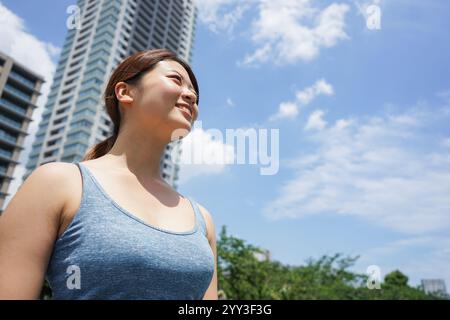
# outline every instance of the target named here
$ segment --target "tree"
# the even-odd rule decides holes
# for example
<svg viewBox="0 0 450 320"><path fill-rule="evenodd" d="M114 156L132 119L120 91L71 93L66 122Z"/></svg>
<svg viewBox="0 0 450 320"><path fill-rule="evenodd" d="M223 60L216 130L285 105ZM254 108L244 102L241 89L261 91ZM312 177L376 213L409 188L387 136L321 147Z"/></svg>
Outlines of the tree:
<svg viewBox="0 0 450 320"><path fill-rule="evenodd" d="M408 286L408 277L398 270L395 270L385 276L384 281L386 286L395 287L404 287Z"/></svg>
<svg viewBox="0 0 450 320"><path fill-rule="evenodd" d="M399 299L439 299L439 296L426 294L420 287L415 288L408 286L408 277L398 270L392 272L386 275L380 289L368 289L367 284L368 276L364 274L359 274L349 270L360 256L353 257L345 256L341 253L330 256L325 255L316 260L310 258L304 266L296 266L284 265L277 261L265 260L261 261L255 258L257 253L262 253L264 250L226 233L226 227L223 226L217 243L218 251L218 278L219 290L228 299L298 299L343 299L347 300L354 299L382 299L386 300Z"/></svg>

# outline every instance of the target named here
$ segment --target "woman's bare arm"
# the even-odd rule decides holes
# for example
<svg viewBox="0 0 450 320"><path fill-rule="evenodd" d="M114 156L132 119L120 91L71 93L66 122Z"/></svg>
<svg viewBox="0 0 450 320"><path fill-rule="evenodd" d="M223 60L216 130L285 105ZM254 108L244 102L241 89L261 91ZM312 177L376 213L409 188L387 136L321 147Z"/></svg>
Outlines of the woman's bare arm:
<svg viewBox="0 0 450 320"><path fill-rule="evenodd" d="M203 300L218 300L218 286L217 265L218 261L216 244L215 225L212 217L208 210L203 207L204 206L199 205L200 210L202 213L205 219L207 230L207 237L212 250L214 255L214 271L212 279L207 290L204 295Z"/></svg>
<svg viewBox="0 0 450 320"><path fill-rule="evenodd" d="M53 162L42 165L34 170L17 191L0 218L0 299L38 299L41 291L47 266L59 228L61 213L64 207L67 191L64 185L67 177L69 163Z"/></svg>

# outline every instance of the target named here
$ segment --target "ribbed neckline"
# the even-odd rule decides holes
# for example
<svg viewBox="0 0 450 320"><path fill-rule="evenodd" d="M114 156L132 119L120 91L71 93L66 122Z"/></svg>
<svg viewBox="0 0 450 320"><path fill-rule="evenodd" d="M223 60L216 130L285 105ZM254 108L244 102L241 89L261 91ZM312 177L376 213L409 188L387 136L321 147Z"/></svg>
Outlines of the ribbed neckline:
<svg viewBox="0 0 450 320"><path fill-rule="evenodd" d="M91 172L89 168L80 162L77 162L77 164L85 169L85 171L90 177L94 183L98 188L105 198L112 204L121 212L127 216L140 223L153 229L170 234L179 235L189 235L197 232L199 227L199 223L198 218L199 220L197 209L196 209L192 199L188 196L186 197L190 203L194 214L195 223L193 229L186 231L173 231L152 225L146 222L130 212L118 204L115 200L110 197L106 191L95 177Z"/></svg>

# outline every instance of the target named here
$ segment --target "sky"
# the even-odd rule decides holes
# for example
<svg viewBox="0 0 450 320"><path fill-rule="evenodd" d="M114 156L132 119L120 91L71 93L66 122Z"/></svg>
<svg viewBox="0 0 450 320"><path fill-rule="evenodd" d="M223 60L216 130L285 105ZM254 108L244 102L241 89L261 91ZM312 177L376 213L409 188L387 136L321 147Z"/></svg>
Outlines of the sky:
<svg viewBox="0 0 450 320"><path fill-rule="evenodd" d="M193 130L183 141L183 154L178 191L195 199L211 213L218 233L225 224L229 233L270 251L272 259L291 265L302 265L308 259L339 253L360 257L352 269L363 274L371 264L378 266L382 276L396 269L406 273L412 286L418 285L421 279L445 278L448 292L450 284L450 75L449 2L445 0L423 1L418 0L330 1L296 0L197 0L199 10L192 64L200 86L199 118ZM0 5L0 49L39 72L48 80L38 105L43 106L66 32L67 7L76 1L43 0L39 1L1 0ZM255 134L256 147L241 150L233 140L225 138L227 131ZM276 164L270 174L262 174L269 163L263 161L264 155ZM202 164L189 164L189 155L201 155ZM35 114L34 129L40 116L39 110ZM245 162L239 164L237 159L243 156ZM250 162L251 154L258 161ZM31 145L32 137L25 144Z"/></svg>

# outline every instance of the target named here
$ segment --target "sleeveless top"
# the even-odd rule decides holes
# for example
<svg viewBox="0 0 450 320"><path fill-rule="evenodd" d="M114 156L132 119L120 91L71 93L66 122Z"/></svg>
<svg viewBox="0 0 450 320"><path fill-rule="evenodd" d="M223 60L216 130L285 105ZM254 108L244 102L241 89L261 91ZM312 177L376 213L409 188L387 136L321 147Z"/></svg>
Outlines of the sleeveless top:
<svg viewBox="0 0 450 320"><path fill-rule="evenodd" d="M81 172L83 186L81 203L72 221L63 233L55 242L45 276L53 292L53 299L126 299L187 300L202 299L212 279L214 271L214 255L206 236L207 231L205 222L197 204L191 197L186 197L191 204L196 220L194 228L189 231L178 232L166 230L149 224L120 207L105 191L86 166L78 162L76 164Z"/></svg>

